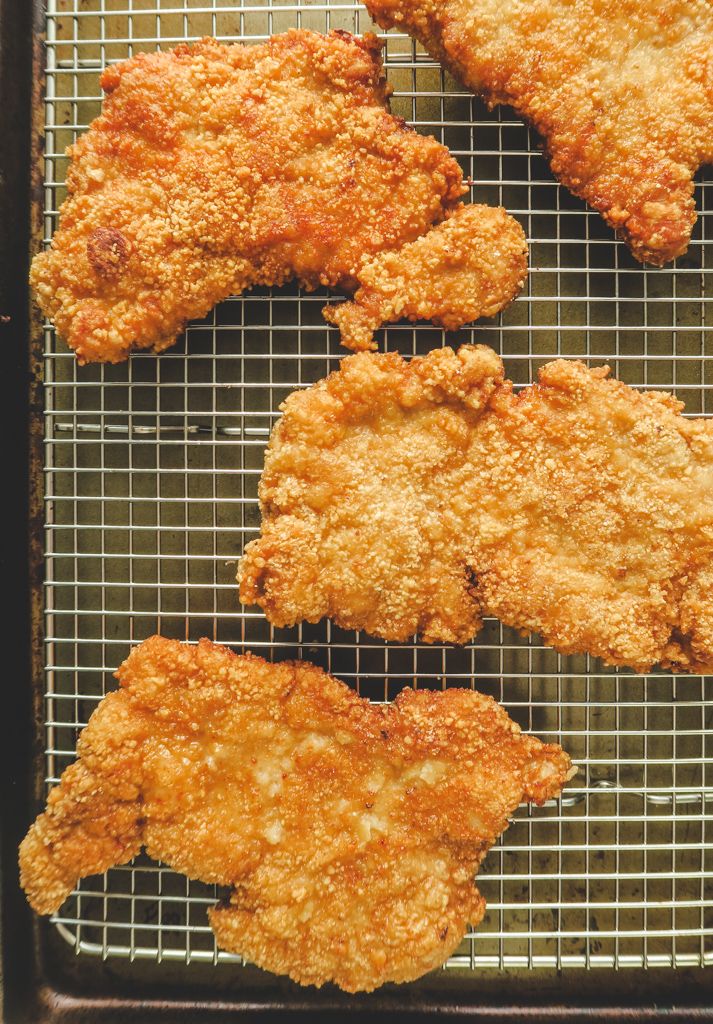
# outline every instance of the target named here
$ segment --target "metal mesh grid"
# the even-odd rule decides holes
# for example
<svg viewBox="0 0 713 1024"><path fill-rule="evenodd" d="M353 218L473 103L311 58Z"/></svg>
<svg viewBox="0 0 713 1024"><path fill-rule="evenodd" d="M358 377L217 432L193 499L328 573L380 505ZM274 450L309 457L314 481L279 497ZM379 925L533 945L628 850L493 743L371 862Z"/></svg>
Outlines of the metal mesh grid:
<svg viewBox="0 0 713 1024"><path fill-rule="evenodd" d="M112 681L111 673L134 643L155 632L191 641L205 636L275 658L300 657L316 662L373 699L391 699L403 685L439 686L476 679L478 688L497 697L525 728L564 745L581 769L563 800L534 812L522 808L504 839L489 855L479 879L490 907L483 925L465 940L447 967L508 968L699 966L713 960L713 770L712 695L704 677L638 676L580 657L563 658L491 620L477 641L463 648L385 643L322 625L273 630L261 615L238 606L234 580L237 557L259 526L256 492L266 440L281 399L335 368L342 353L319 313L325 294L261 290L222 304L160 358L139 353L123 366L80 368L49 328L46 334L46 699L47 781L54 782L73 757L78 732ZM704 243L713 228L713 216L701 215L691 249L673 270L644 270L597 217L555 183L528 129L502 107L490 114L405 37L389 33L386 61L395 112L448 145L477 183L472 198L505 205L525 226L531 247L531 273L525 293L500 319L460 333L458 341L485 341L500 352L515 383L527 383L546 359L568 355L606 362L630 385L670 388L686 401L689 414L713 414L713 352L706 353L705 327L713 285ZM45 232L49 240L64 193L65 148L98 112L100 68L132 53L211 33L226 41L256 41L289 27L369 29L369 18L356 4L161 0L50 0L47 21L47 62ZM240 962L217 950L204 913L216 891L143 859L82 884L54 920L79 953L158 960ZM429 327L396 326L382 332L380 346L418 354L453 339ZM696 189L698 210L710 207L711 178L703 175Z"/></svg>

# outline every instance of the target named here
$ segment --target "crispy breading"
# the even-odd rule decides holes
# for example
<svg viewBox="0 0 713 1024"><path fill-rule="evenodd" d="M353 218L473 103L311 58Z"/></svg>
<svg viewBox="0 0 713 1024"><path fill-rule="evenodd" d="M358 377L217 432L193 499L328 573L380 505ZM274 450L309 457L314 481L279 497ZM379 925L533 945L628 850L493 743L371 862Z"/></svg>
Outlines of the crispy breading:
<svg viewBox="0 0 713 1024"><path fill-rule="evenodd" d="M521 226L501 208L472 205L455 210L441 225L396 251L381 253L365 261L357 275L360 286L351 302L323 309L325 318L340 328L342 345L354 350L376 348L372 333L383 323L405 318L430 320L451 331L481 316L493 316L509 304L523 286L527 273L527 243Z"/></svg>
<svg viewBox="0 0 713 1024"><path fill-rule="evenodd" d="M166 349L189 319L205 316L219 300L255 285L279 285L294 277L308 290L320 285L353 289L363 260L415 240L456 207L465 190L458 162L434 138L421 136L390 114L378 40L372 35L359 38L340 31L324 35L295 29L256 46L222 45L210 39L164 52L139 54L102 72L101 82L105 95L101 114L70 150L67 193L51 248L34 259L31 278L40 306L82 362L121 362L132 348Z"/></svg>
<svg viewBox="0 0 713 1024"><path fill-rule="evenodd" d="M425 0L365 0L370 13L382 27L408 31L489 104L509 103L543 135L555 176L605 217L627 242L636 258L659 266L686 251L696 217L693 196L693 177L700 165L713 161L713 5L707 0Z"/></svg>
<svg viewBox="0 0 713 1024"><path fill-rule="evenodd" d="M418 633L427 641L466 642L478 633L484 615L494 615L507 625L536 633L562 653L588 653L645 672L655 664L690 672L713 671L713 421L682 417L682 405L666 393L642 393L606 376L608 370L561 360L544 366L536 383L515 396L497 355L487 348L463 346L457 354L446 348L407 363L398 355L363 353L343 360L340 370L311 388L288 397L271 439L259 492L263 515L261 536L247 545L238 573L242 602L261 606L272 623L281 626L329 616L340 626L397 641Z"/></svg>
<svg viewBox="0 0 713 1024"><path fill-rule="evenodd" d="M273 665L251 655L238 656L204 639L195 647L154 636L133 650L117 674L122 688L103 699L79 739L77 762L67 769L20 848L21 880L33 908L44 914L57 909L80 877L127 861L142 849L189 876L232 887L230 900L208 912L219 944L268 969L313 986L332 981L348 991L371 990L386 981L408 981L441 964L460 942L467 925L480 922L486 906L473 881L480 862L522 799L539 803L557 795L574 770L562 748L523 734L496 701L470 690L403 691L391 706L371 704L313 665L297 662Z"/></svg>
<svg viewBox="0 0 713 1024"><path fill-rule="evenodd" d="M465 560L467 537L451 514L450 476L467 457L477 418L504 377L501 360L490 348L462 346L457 355L447 347L406 363L396 352L381 356L365 352L342 360L340 370L307 390L292 393L282 405L283 413L271 436L259 491L263 519L261 536L248 545L239 565L240 596L244 604L259 604L273 624L284 625L330 617L340 626L399 641L417 633L429 641L465 642L481 628L480 610L471 593Z"/></svg>

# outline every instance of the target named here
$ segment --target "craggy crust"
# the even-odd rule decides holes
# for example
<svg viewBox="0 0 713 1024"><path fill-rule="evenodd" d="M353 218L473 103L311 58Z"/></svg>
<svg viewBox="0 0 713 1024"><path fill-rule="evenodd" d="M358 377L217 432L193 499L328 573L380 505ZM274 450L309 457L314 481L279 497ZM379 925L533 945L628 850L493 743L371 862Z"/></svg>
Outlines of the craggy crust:
<svg viewBox="0 0 713 1024"><path fill-rule="evenodd" d="M295 662L273 665L251 655L238 656L203 639L196 648L155 636L134 649L117 673L122 688L103 699L78 741L78 760L67 770L20 847L21 882L34 909L45 914L57 909L80 877L127 861L141 849L190 876L233 887L229 902L208 911L219 945L306 985L332 981L348 991L371 990L386 981L408 981L437 966L458 946L467 924L480 922L486 905L472 881L482 859L522 799L540 803L557 795L574 770L562 749L525 735L493 699L468 690L404 692L389 706L373 705L311 664Z"/></svg>
<svg viewBox="0 0 713 1024"><path fill-rule="evenodd" d="M248 545L238 570L242 601L262 606L270 621L280 626L330 616L341 626L400 641L418 633L427 641L466 642L480 630L482 615L496 615L507 625L541 634L545 642L564 653L586 653L645 672L656 663L680 671L713 672L713 421L681 417L682 405L665 393L641 393L578 362L555 361L541 369L538 382L514 396L499 359L490 349L463 346L457 354L446 348L407 363L398 356L366 353L344 359L340 370L310 389L290 395L270 441L260 491L263 514L262 535Z"/></svg>
<svg viewBox="0 0 713 1024"><path fill-rule="evenodd" d="M365 261L357 275L360 286L351 302L323 309L325 318L340 328L342 344L354 350L377 348L372 334L383 323L405 318L412 320L427 319L451 331L482 316L493 316L509 304L522 287L527 275L527 243L521 226L501 208L472 205L458 208L442 223L424 235L394 252L381 253Z"/></svg>
<svg viewBox="0 0 713 1024"><path fill-rule="evenodd" d="M372 34L361 39L338 31L326 36L307 31L291 31L256 46L222 45L210 39L164 52L140 54L103 72L101 82L105 95L102 113L72 148L67 200L50 250L35 258L31 275L39 303L82 362L121 362L132 348L166 349L188 319L204 316L219 300L257 284L281 284L293 276L306 286L350 284L362 257L415 239L454 206L464 191L460 166L435 139L418 135L389 113L379 43Z"/></svg>
<svg viewBox="0 0 713 1024"><path fill-rule="evenodd" d="M101 115L70 150L68 194L50 250L35 257L30 275L40 306L83 363L123 361L132 348L166 349L189 319L204 316L221 299L255 285L278 285L294 277L308 290L319 285L353 287L362 261L385 249L395 250L420 236L452 210L465 190L459 165L435 139L419 135L389 113L379 43L372 34L361 39L342 32L291 31L256 46L222 45L211 39L165 52L140 54L103 72L101 82L105 96Z"/></svg>
<svg viewBox="0 0 713 1024"><path fill-rule="evenodd" d="M599 211L627 242L636 258L659 266L686 251L695 219L692 177L701 164L713 161L713 6L709 0L411 0L365 0L371 14L383 28L397 27L417 37L436 58L446 63L461 80L491 103L508 103L531 122L544 137L555 176Z"/></svg>
<svg viewBox="0 0 713 1024"><path fill-rule="evenodd" d="M284 625L329 617L345 629L359 629L390 639L403 640L417 632L429 641L465 642L482 628L480 609L472 594L466 563L467 538L451 512L451 476L465 461L479 415L504 377L500 358L489 348L464 346L456 353L447 347L406 363L397 353L380 356L366 352L342 360L340 370L307 390L291 393L282 406L284 413L272 433L259 490L263 519L261 536L248 545L239 566L240 597L245 604L259 604L273 624Z"/></svg>

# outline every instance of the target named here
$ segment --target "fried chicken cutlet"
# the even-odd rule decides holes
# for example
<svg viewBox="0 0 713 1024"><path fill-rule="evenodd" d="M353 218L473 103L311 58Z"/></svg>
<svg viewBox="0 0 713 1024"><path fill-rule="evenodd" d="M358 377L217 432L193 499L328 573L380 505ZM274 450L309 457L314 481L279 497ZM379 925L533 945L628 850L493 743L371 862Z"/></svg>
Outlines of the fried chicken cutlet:
<svg viewBox="0 0 713 1024"><path fill-rule="evenodd" d="M461 80L490 104L507 103L533 124L545 140L553 172L562 183L596 209L626 241L637 260L661 265L686 251L696 217L693 196L693 177L700 165L713 161L713 4L708 0L525 0L365 0L370 13L381 26L411 33Z"/></svg>
<svg viewBox="0 0 713 1024"><path fill-rule="evenodd" d="M523 799L539 803L556 796L575 770L561 747L526 736L493 699L469 690L403 691L392 705L373 705L313 665L297 662L274 665L252 655L239 656L204 639L195 647L154 636L133 650L117 674L122 688L103 699L78 740L78 760L67 769L20 848L21 882L33 907L42 914L57 910L79 878L130 860L141 849L189 876L231 887L230 900L208 912L219 945L304 985L332 981L347 991L371 990L387 981L410 981L442 963L460 942L467 924L479 924L486 906L473 881L481 861Z"/></svg>
<svg viewBox="0 0 713 1024"><path fill-rule="evenodd" d="M434 138L421 136L388 112L388 95L378 42L372 34L361 39L339 31L324 35L296 29L255 46L223 45L211 39L165 52L144 53L106 69L101 76L104 100L101 114L70 150L67 193L51 248L35 257L30 277L40 306L82 362L122 362L132 348L162 350L171 345L188 320L205 316L218 301L256 285L280 285L293 278L308 290L322 285L350 290L358 285L360 271L375 255L389 251L398 270L400 250L450 214L452 226L463 223L474 229L482 263L469 261L472 291L483 299L466 310L469 317L499 309L513 297L525 276L525 256L495 275L494 293L487 288L498 251L483 245L496 217L507 246L525 241L519 225L500 211L479 207L480 214L466 213L459 200L466 190L458 162Z"/></svg>
<svg viewBox="0 0 713 1024"><path fill-rule="evenodd" d="M558 360L542 368L538 382L516 394L504 378L501 359L488 348L465 346L457 352L444 348L406 363L399 355L363 353L343 360L340 370L310 388L290 395L271 437L259 491L263 518L261 535L247 546L238 571L241 601L262 606L271 623L282 626L329 617L341 626L399 642L417 633L425 640L464 643L477 635L486 614L522 631L539 633L547 644L564 653L590 653L611 664L647 671L654 665L690 672L713 672L713 420L683 418L682 405L667 393L641 393L581 363Z"/></svg>

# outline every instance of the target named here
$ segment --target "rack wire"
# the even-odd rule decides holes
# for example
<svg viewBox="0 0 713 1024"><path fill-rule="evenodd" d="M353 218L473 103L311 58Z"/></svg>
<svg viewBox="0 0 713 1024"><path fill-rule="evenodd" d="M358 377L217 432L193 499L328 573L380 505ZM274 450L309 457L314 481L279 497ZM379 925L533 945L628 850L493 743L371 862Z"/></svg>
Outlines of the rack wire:
<svg viewBox="0 0 713 1024"><path fill-rule="evenodd" d="M48 326L46 333L46 763L49 785L72 760L78 735L132 644L155 632L191 641L204 636L272 658L300 657L318 663L373 700L390 700L404 685L441 686L471 681L498 698L525 728L564 745L581 770L562 800L531 812L523 808L480 872L480 886L490 906L482 927L467 937L446 968L545 969L703 966L713 960L713 744L711 679L654 673L643 677L581 657L562 657L490 620L477 641L463 648L383 643L324 624L273 630L259 613L237 605L236 560L259 526L256 492L265 443L283 397L337 367L341 350L319 314L326 295L286 288L255 291L222 304L159 357L139 353L121 367L80 367ZM671 270L642 269L596 215L553 181L535 139L508 109L489 112L403 35L389 33L385 57L395 112L447 144L474 181L473 200L503 204L523 222L531 246L531 274L524 294L500 318L461 332L457 340L487 342L502 354L515 384L529 383L542 363L556 355L610 363L615 374L633 386L669 388L686 401L687 414L713 414L713 351L705 344L713 277L706 258L713 216L702 212L690 250ZM363 31L373 27L358 4L155 0L50 0L47 18L45 212L46 242L56 224L67 164L65 148L99 111L99 73L106 63L209 33L225 41L257 41L290 27ZM84 881L53 920L80 955L235 964L240 959L217 950L204 913L217 892L139 857L136 863ZM428 326L394 325L380 335L380 347L414 354L455 340ZM703 173L695 191L699 211L710 209L711 177Z"/></svg>

